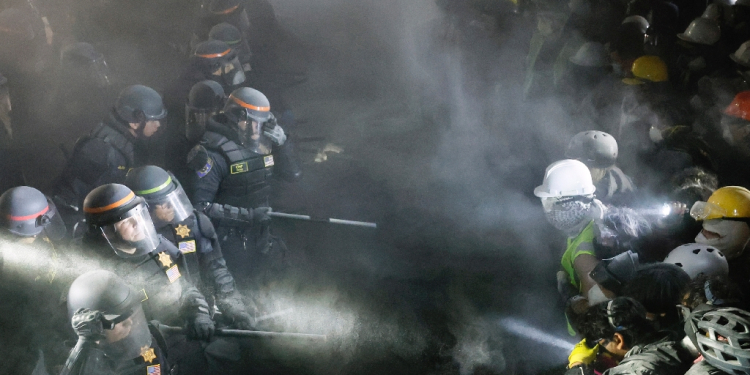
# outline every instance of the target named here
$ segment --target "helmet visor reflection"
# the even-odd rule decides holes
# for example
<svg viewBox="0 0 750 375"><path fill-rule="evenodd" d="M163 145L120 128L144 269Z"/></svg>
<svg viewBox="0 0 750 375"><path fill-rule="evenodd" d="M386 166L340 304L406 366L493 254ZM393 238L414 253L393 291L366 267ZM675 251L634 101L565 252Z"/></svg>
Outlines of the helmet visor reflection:
<svg viewBox="0 0 750 375"><path fill-rule="evenodd" d="M721 218L725 217L727 213L725 209L713 203L701 201L696 201L690 210L690 216L699 221L712 219Z"/></svg>

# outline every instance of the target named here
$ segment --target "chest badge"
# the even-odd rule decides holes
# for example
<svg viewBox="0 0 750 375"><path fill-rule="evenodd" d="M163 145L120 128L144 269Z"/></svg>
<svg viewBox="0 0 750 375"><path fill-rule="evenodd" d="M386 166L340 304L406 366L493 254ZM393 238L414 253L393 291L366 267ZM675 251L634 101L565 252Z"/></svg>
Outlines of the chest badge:
<svg viewBox="0 0 750 375"><path fill-rule="evenodd" d="M248 172L249 168L248 167L248 163L246 162L239 162L241 163L237 163L230 165L230 174L236 174Z"/></svg>
<svg viewBox="0 0 750 375"><path fill-rule="evenodd" d="M169 254L165 252L162 252L158 254L158 260L162 265L164 267L168 267L172 264L172 260Z"/></svg>
<svg viewBox="0 0 750 375"><path fill-rule="evenodd" d="M150 346L145 346L141 348L140 356L144 359L144 362L152 363L155 358L156 360L156 356L153 348L148 347Z"/></svg>
<svg viewBox="0 0 750 375"><path fill-rule="evenodd" d="M264 165L266 168L269 167L274 166L274 160L273 155L268 155L263 157Z"/></svg>
<svg viewBox="0 0 750 375"><path fill-rule="evenodd" d="M155 364L157 365L152 365L147 367L147 375L161 375L160 366L160 364Z"/></svg>
<svg viewBox="0 0 750 375"><path fill-rule="evenodd" d="M175 229L175 233L182 238L185 238L189 236L190 234L190 229L186 226L188 225L178 225Z"/></svg>
<svg viewBox="0 0 750 375"><path fill-rule="evenodd" d="M184 254L192 253L196 251L196 244L195 240L191 240L187 241L183 241L178 243L178 247L180 251Z"/></svg>
<svg viewBox="0 0 750 375"><path fill-rule="evenodd" d="M178 265L175 265L166 270L166 274L171 284L172 283L173 283L181 277L181 275L177 266Z"/></svg>

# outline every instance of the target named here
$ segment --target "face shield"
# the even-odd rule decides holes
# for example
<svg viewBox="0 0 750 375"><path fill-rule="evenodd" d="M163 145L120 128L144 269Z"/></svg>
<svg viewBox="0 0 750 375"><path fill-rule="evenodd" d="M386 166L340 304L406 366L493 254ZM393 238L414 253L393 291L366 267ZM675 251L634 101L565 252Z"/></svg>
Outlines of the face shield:
<svg viewBox="0 0 750 375"><path fill-rule="evenodd" d="M3 128L10 138L12 135L12 118L11 113L12 110L10 96L8 86L4 84L0 84L0 123L2 123Z"/></svg>
<svg viewBox="0 0 750 375"><path fill-rule="evenodd" d="M196 141L200 139L205 132L207 122L210 117L215 114L215 111L210 111L203 109L194 108L187 105L185 114L186 122L186 135L187 139Z"/></svg>
<svg viewBox="0 0 750 375"><path fill-rule="evenodd" d="M263 123L255 119L246 111L244 118L239 121L237 125L238 129L238 134L241 142L244 147L258 154L265 155L270 154L272 149L272 142L268 137L264 135L262 129Z"/></svg>
<svg viewBox="0 0 750 375"><path fill-rule="evenodd" d="M168 224L175 224L183 221L189 217L193 212L193 208L182 187L178 187L177 189L157 199L148 199L149 209L155 227L160 228Z"/></svg>
<svg viewBox="0 0 750 375"><path fill-rule="evenodd" d="M95 82L98 87L103 88L110 86L110 71L108 66L103 56L100 56L91 62L91 69L90 74L92 75L91 79Z"/></svg>
<svg viewBox="0 0 750 375"><path fill-rule="evenodd" d="M54 203L49 199L47 199L49 209L48 213L44 217L46 222L44 226L44 233L49 239L54 241L58 241L64 238L67 232L67 230L62 218Z"/></svg>
<svg viewBox="0 0 750 375"><path fill-rule="evenodd" d="M246 78L242 67L236 55L228 59L220 62L211 73L212 79L218 82L221 82L223 87L230 87L237 86L245 82Z"/></svg>
<svg viewBox="0 0 750 375"><path fill-rule="evenodd" d="M105 339L100 341L98 346L105 354L109 358L116 360L127 360L134 359L142 355L144 348L150 347L151 343L151 335L148 328L144 312L139 302L130 314L116 315L109 315L105 314L103 324L104 328Z"/></svg>
<svg viewBox="0 0 750 375"><path fill-rule="evenodd" d="M113 224L107 225L100 228L104 237L117 255L123 258L127 258L138 257L151 252L159 245L159 240L155 228L145 204L141 203L133 208L124 215L123 219Z"/></svg>

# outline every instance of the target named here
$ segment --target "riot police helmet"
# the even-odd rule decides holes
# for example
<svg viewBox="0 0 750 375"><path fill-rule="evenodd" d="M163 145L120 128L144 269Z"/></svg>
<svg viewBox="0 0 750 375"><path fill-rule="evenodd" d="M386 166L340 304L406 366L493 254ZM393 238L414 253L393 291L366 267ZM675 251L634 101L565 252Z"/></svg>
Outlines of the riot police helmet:
<svg viewBox="0 0 750 375"><path fill-rule="evenodd" d="M222 109L226 101L226 95L224 89L218 82L211 80L204 80L195 84L191 89L188 96L188 101L186 105L186 136L189 141L197 141L203 136L208 119Z"/></svg>
<svg viewBox="0 0 750 375"><path fill-rule="evenodd" d="M207 79L211 79L220 83L223 87L228 88L235 87L245 82L246 78L243 70L236 53L231 47L224 42L219 40L209 40L198 44L195 48L192 58L194 63Z"/></svg>
<svg viewBox="0 0 750 375"><path fill-rule="evenodd" d="M236 90L230 95L224 108L224 113L236 126L236 130L241 143L246 148L260 154L267 154L271 152L272 146L272 142L264 133L262 129L264 123L274 118L270 111L270 104L266 96L259 91L251 88L244 87Z"/></svg>
<svg viewBox="0 0 750 375"><path fill-rule="evenodd" d="M157 166L150 165L130 170L126 176L125 185L132 189L136 195L144 198L148 204L150 214L154 223L155 227L159 228L165 225L182 222L193 214L193 207L179 182L172 174Z"/></svg>
<svg viewBox="0 0 750 375"><path fill-rule="evenodd" d="M61 52L61 65L64 72L73 78L90 79L99 87L107 87L110 83L110 72L104 56L94 48L91 44L84 42L77 42L68 45L63 48Z"/></svg>
<svg viewBox="0 0 750 375"><path fill-rule="evenodd" d="M242 35L240 31L234 26L226 22L222 22L212 27L209 32L208 36L210 40L216 40L221 41L227 44L230 48L234 48L242 42Z"/></svg>
<svg viewBox="0 0 750 375"><path fill-rule="evenodd" d="M91 191L84 200L83 208L88 226L89 235L97 235L101 234L118 256L125 258L139 257L155 250L159 244L159 239L157 235L146 204L143 198L136 196L132 190L122 184L107 184L98 187Z"/></svg>
<svg viewBox="0 0 750 375"><path fill-rule="evenodd" d="M119 277L111 272L103 270L96 270L82 274L73 281L68 292L67 305L69 318L82 309L86 309L99 312L103 315L102 322L105 338L97 343L98 348L102 350L107 357L114 359L130 359L137 358L141 353L142 348L151 346L151 337L141 303L146 296L142 292L138 292Z"/></svg>
<svg viewBox="0 0 750 375"><path fill-rule="evenodd" d="M149 87L141 85L132 85L121 91L115 103L115 110L117 114L121 118L129 123L139 123L151 120L159 120L164 119L167 115L167 111L163 103L162 97L153 89Z"/></svg>
<svg viewBox="0 0 750 375"><path fill-rule="evenodd" d="M65 233L65 226L54 205L48 198L37 189L26 186L20 186L9 189L0 196L0 225L5 230L15 236L29 238L35 237L43 232L53 239L60 239Z"/></svg>

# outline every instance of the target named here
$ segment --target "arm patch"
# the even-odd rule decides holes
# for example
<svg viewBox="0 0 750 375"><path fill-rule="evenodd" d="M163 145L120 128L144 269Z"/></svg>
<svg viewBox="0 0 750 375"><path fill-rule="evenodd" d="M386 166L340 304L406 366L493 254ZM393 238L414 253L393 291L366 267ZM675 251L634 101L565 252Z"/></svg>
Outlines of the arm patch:
<svg viewBox="0 0 750 375"><path fill-rule="evenodd" d="M188 167L195 171L199 178L203 178L210 172L213 167L214 163L213 159L210 157L206 149L201 145L197 145L187 154L187 161Z"/></svg>

